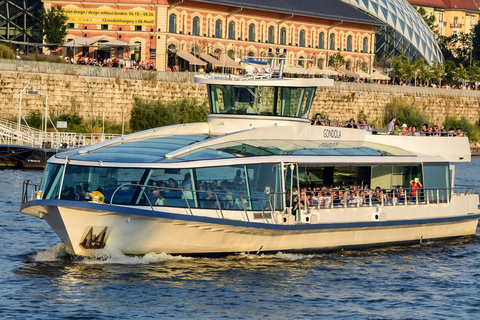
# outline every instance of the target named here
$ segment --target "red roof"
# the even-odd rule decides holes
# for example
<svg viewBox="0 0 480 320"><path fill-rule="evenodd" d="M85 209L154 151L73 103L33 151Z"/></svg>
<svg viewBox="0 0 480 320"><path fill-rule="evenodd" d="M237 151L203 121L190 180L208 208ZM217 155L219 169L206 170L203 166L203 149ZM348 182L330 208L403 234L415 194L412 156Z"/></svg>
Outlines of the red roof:
<svg viewBox="0 0 480 320"><path fill-rule="evenodd" d="M446 4L445 4L443 0L408 0L408 2L412 5L424 6L428 7L441 8L448 8Z"/></svg>
<svg viewBox="0 0 480 320"><path fill-rule="evenodd" d="M412 5L414 5L430 7L446 9L462 10L480 12L480 0L406 0Z"/></svg>

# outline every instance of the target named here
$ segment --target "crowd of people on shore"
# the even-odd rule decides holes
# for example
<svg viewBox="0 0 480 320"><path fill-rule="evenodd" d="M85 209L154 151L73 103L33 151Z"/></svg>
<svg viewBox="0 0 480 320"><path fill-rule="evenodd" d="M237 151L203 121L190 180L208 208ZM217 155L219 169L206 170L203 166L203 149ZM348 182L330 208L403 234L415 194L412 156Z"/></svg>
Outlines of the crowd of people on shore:
<svg viewBox="0 0 480 320"><path fill-rule="evenodd" d="M119 68L126 70L128 68L136 70L144 70L157 71L154 62L149 63L132 61L130 66L128 66L126 61L117 57L106 59L98 59L86 57L82 57L75 59L72 57L65 57L65 60L68 64L85 65L102 67Z"/></svg>

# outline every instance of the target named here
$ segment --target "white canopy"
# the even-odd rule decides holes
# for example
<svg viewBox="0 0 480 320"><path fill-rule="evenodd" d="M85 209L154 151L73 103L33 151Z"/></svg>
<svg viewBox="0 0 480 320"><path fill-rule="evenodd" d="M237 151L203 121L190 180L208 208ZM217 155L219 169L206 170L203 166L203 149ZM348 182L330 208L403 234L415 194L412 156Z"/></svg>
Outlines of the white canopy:
<svg viewBox="0 0 480 320"><path fill-rule="evenodd" d="M103 42L99 43L99 46L106 47L134 47L141 46L141 44L139 43L132 44L118 40L111 40L113 41Z"/></svg>
<svg viewBox="0 0 480 320"><path fill-rule="evenodd" d="M312 67L308 69L308 70L314 74L329 76L334 76L339 75L341 74L337 72L329 69L321 69L317 67Z"/></svg>
<svg viewBox="0 0 480 320"><path fill-rule="evenodd" d="M390 80L390 77L386 75L380 73L376 71L375 70L372 74L372 79L377 80Z"/></svg>
<svg viewBox="0 0 480 320"><path fill-rule="evenodd" d="M101 36L99 37L91 38L87 38L77 37L63 45L62 47L86 47L91 46L95 43L103 39L104 37L105 36Z"/></svg>
<svg viewBox="0 0 480 320"><path fill-rule="evenodd" d="M372 79L373 77L372 75L364 72L360 70L356 72L359 76L359 78L366 79Z"/></svg>

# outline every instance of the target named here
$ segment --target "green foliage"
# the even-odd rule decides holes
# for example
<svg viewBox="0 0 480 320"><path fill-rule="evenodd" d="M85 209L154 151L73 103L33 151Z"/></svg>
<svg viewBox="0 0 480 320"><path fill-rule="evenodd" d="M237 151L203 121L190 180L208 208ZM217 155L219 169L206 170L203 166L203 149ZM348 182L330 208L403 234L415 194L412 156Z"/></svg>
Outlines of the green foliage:
<svg viewBox="0 0 480 320"><path fill-rule="evenodd" d="M41 31L43 37L46 43L53 44L62 44L65 42L65 38L67 34L67 25L68 17L65 12L61 6L57 5L58 6L45 9L45 6L42 6L39 13L39 20L37 25ZM59 46L52 46L53 49L55 49Z"/></svg>
<svg viewBox="0 0 480 320"><path fill-rule="evenodd" d="M394 116L397 118L397 123L401 124L405 123L409 126L416 126L417 128L421 127L425 123L429 124L430 122L428 116L420 112L415 106L408 104L407 99L394 99L392 102L386 105L386 110L384 120L385 127L391 117Z"/></svg>
<svg viewBox="0 0 480 320"><path fill-rule="evenodd" d="M45 55L41 53L37 52L33 52L35 53L27 55L21 57L22 60L33 61L53 62L54 63L66 63L65 60L58 56L53 56Z"/></svg>
<svg viewBox="0 0 480 320"><path fill-rule="evenodd" d="M183 99L178 101L174 101L166 103L159 100L157 101L147 101L137 98L131 111L131 115L129 124L130 128L133 132L158 127L176 124L198 122L205 121L205 117L209 112L206 102L205 100L201 105L194 99Z"/></svg>
<svg viewBox="0 0 480 320"><path fill-rule="evenodd" d="M3 43L5 44L0 44L0 59L13 59L15 58L15 54L13 48L12 48L10 43Z"/></svg>
<svg viewBox="0 0 480 320"><path fill-rule="evenodd" d="M406 78L406 73L410 71L411 69L410 64L408 58L404 55L403 54L392 58L392 70L394 74L394 80L395 82L398 78L399 81L404 81ZM405 67L408 65L410 67Z"/></svg>
<svg viewBox="0 0 480 320"><path fill-rule="evenodd" d="M417 11L426 23L432 32L437 38L438 34L438 29L436 21L435 15L431 14L427 14L425 8L419 6L413 5L412 5Z"/></svg>
<svg viewBox="0 0 480 320"><path fill-rule="evenodd" d="M332 66L336 68L339 67L343 66L346 62L346 61L339 51L337 54L332 55L331 54L329 58Z"/></svg>
<svg viewBox="0 0 480 320"><path fill-rule="evenodd" d="M39 111L41 110L35 109L37 110L31 110L28 115L25 119L27 123L30 127L38 129L42 129L43 123L43 114Z"/></svg>
<svg viewBox="0 0 480 320"><path fill-rule="evenodd" d="M448 132L451 127L455 130L459 127L463 132L467 132L467 135L469 139L469 141L479 141L480 136L480 132L479 127L473 124L471 124L465 116L461 116L463 117L460 119L455 118L457 117L448 117L443 123L443 124Z"/></svg>

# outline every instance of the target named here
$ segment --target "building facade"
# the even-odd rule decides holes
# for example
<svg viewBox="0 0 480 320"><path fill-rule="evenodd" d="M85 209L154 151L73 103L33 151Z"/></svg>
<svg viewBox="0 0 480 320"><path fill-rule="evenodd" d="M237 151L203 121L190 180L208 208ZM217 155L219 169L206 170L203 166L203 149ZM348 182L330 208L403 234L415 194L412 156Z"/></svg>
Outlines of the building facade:
<svg viewBox="0 0 480 320"><path fill-rule="evenodd" d="M104 37L97 43L119 40L131 44L141 44L137 47L123 49L119 47L108 49L92 46L85 53L94 58L108 58L114 56L127 57L140 62L154 63L158 70L165 70L177 62L170 58L177 50L214 55L226 54L232 59L246 56L265 57L278 51L290 58L312 59L312 61L298 62L306 66L315 66L326 68L331 54L341 53L347 62L345 67L350 70L358 70L371 71L373 63L375 48L375 26L380 22L337 0L307 0L309 5L316 5L311 11L288 8L278 8L273 1L263 2L261 8L257 8L258 1L245 2L237 1L234 6L222 1L127 0L97 2L93 0L69 0L58 2L45 1L46 6L62 5L69 17L67 42L77 37L86 38ZM327 8L321 6L321 2L328 2ZM332 14L331 10L336 10L338 15Z"/></svg>
<svg viewBox="0 0 480 320"><path fill-rule="evenodd" d="M426 11L428 15L432 14L436 17L437 28L439 35L446 36L448 37L456 34L465 33L470 33L473 27L479 22L480 14L480 0L474 0L464 1L458 0L407 0L412 5L423 7Z"/></svg>

